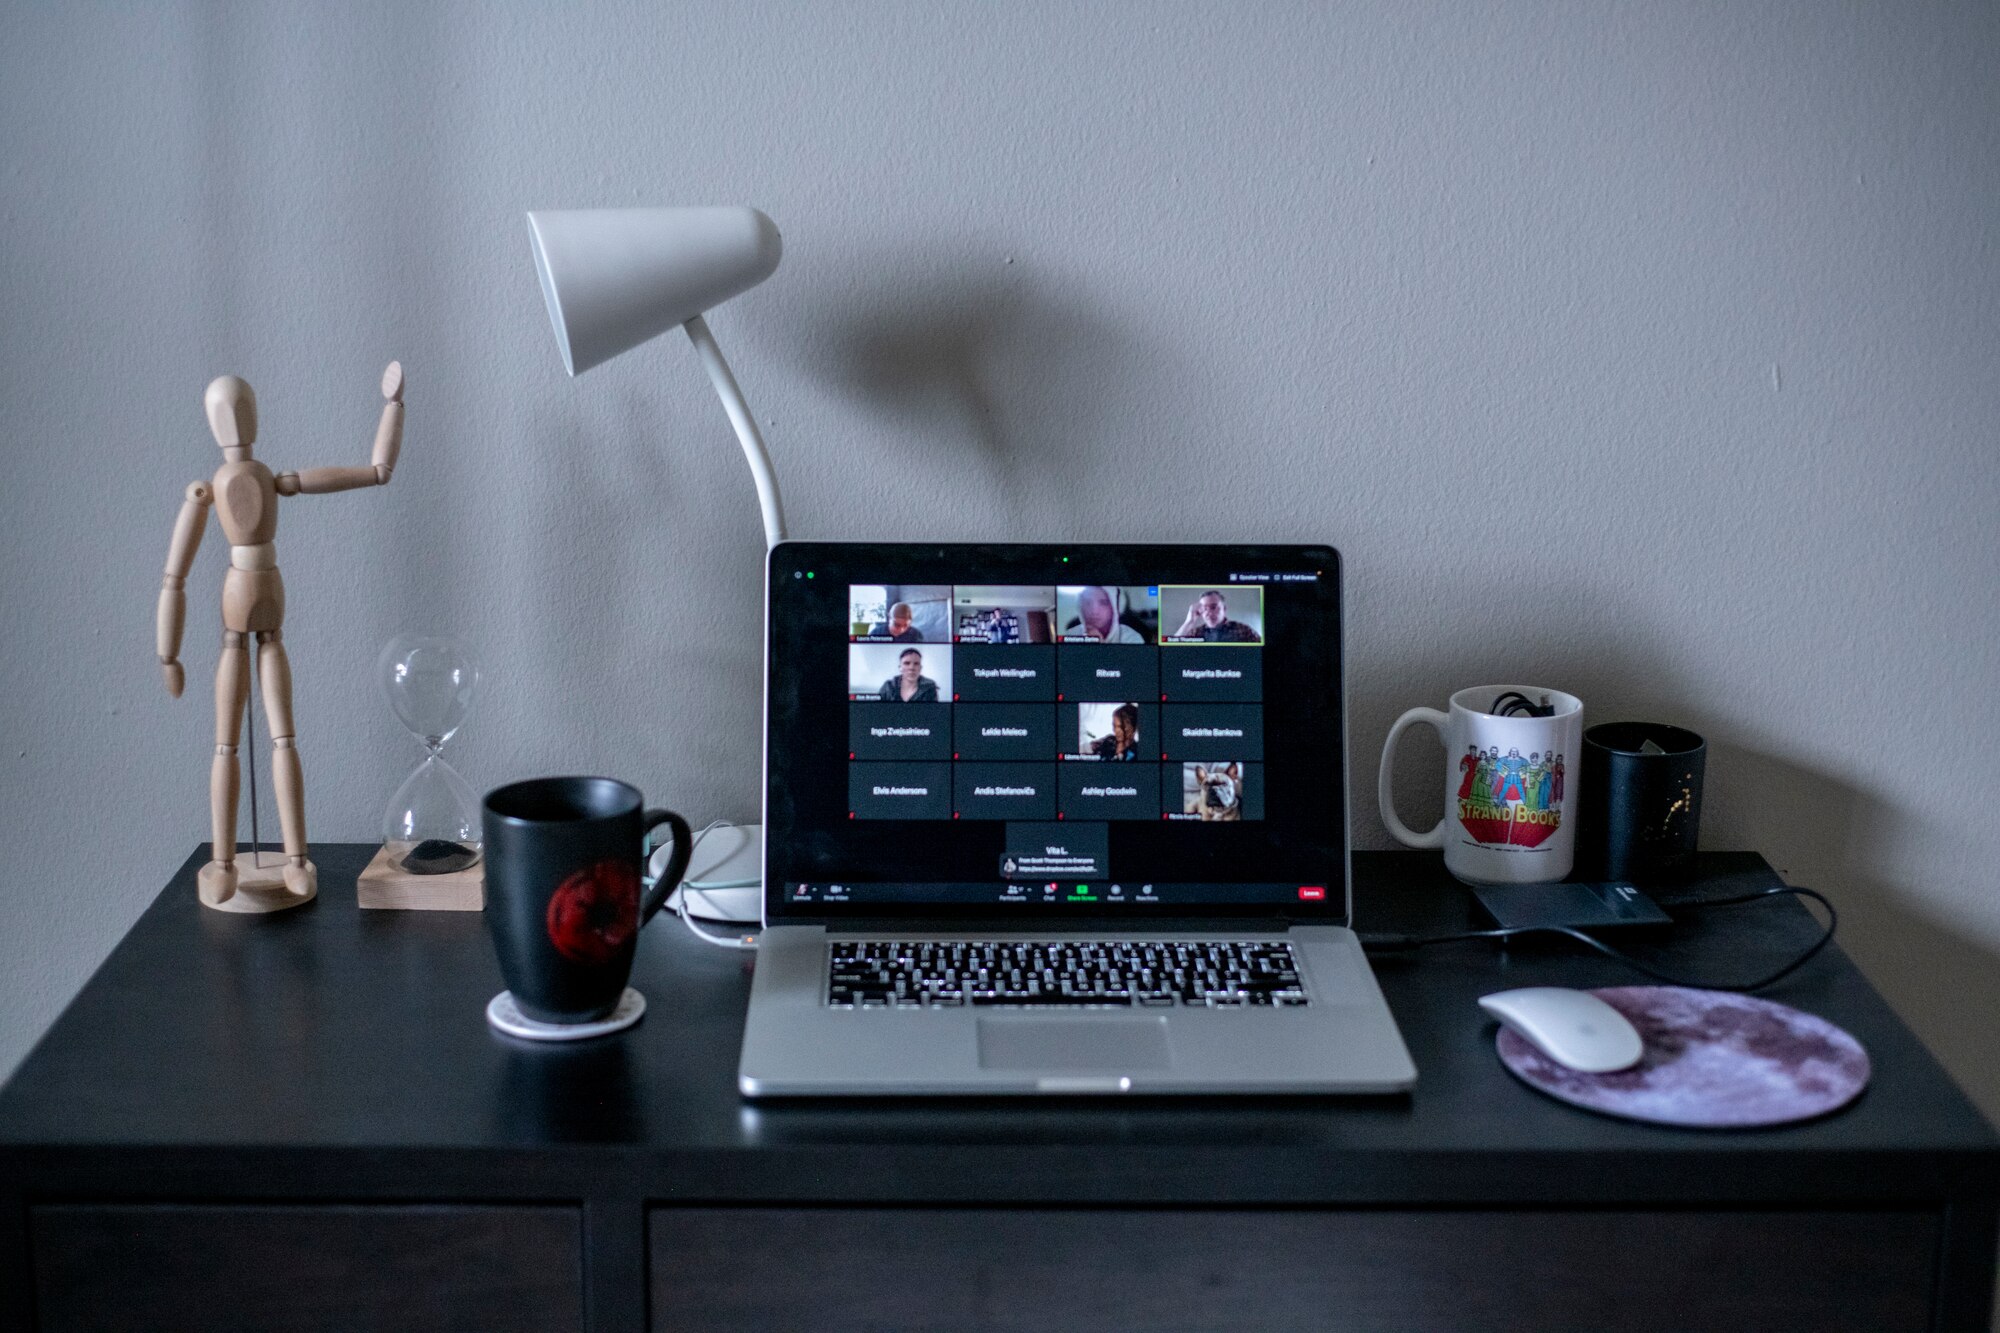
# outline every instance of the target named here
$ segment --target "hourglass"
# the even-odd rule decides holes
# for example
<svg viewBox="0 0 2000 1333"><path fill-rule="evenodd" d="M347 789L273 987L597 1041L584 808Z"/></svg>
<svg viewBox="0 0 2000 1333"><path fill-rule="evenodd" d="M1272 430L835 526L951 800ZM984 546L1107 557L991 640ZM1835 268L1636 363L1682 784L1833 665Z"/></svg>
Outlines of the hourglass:
<svg viewBox="0 0 2000 1333"><path fill-rule="evenodd" d="M480 808L472 790L441 754L459 728L479 683L479 669L464 645L449 637L406 635L391 640L381 653L378 672L383 692L397 718L425 750L424 757L391 797L383 818L383 846L359 879L360 906L479 911L483 906Z"/></svg>

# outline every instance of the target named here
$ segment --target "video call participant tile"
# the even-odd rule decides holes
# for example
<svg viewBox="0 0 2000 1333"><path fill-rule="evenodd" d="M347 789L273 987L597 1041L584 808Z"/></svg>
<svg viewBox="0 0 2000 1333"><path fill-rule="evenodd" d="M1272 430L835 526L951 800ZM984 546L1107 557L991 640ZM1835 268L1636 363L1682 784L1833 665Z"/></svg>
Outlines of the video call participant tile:
<svg viewBox="0 0 2000 1333"><path fill-rule="evenodd" d="M953 592L953 635L957 642L1001 644L1046 644L1054 641L1055 589L1049 586L958 585Z"/></svg>
<svg viewBox="0 0 2000 1333"><path fill-rule="evenodd" d="M1056 763L1007 763L961 762L953 766L953 808L960 820L1052 820L1056 813Z"/></svg>
<svg viewBox="0 0 2000 1333"><path fill-rule="evenodd" d="M1061 642L1127 645L1153 644L1157 638L1159 611L1157 589L1150 586L1079 585L1056 588L1056 620Z"/></svg>
<svg viewBox="0 0 2000 1333"><path fill-rule="evenodd" d="M1058 805L1065 821L1090 820L1157 820L1161 814L1160 787L1161 764L1155 763L1103 764L1065 763L1058 774ZM1178 768L1168 769L1178 777Z"/></svg>
<svg viewBox="0 0 2000 1333"><path fill-rule="evenodd" d="M1064 740L1066 753L1071 760L1125 763L1156 761L1160 752L1157 734L1159 706L1139 701L1064 704L1060 719L1069 723Z"/></svg>
<svg viewBox="0 0 2000 1333"><path fill-rule="evenodd" d="M1059 647L1057 657L1059 691L1065 700L1092 700L1117 699L1154 700L1159 693L1160 651L1150 646L1075 644L1067 642Z"/></svg>
<svg viewBox="0 0 2000 1333"><path fill-rule="evenodd" d="M953 689L958 700L966 702L1002 702L1053 701L1057 695L1055 645L1005 645L961 643L955 649Z"/></svg>
<svg viewBox="0 0 2000 1333"><path fill-rule="evenodd" d="M1220 585L1167 585L1159 587L1160 643L1165 646L1206 643L1258 646L1264 642L1263 607L1263 584L1224 584Z"/></svg>
<svg viewBox="0 0 2000 1333"><path fill-rule="evenodd" d="M879 701L850 702L849 753L854 760L931 760L952 758L953 708L947 704L912 704L899 707L884 707Z"/></svg>
<svg viewBox="0 0 2000 1333"><path fill-rule="evenodd" d="M960 703L952 709L952 755L961 760L1047 761L1065 749L1057 727L1058 705L1049 704L1019 704L1009 703L975 704Z"/></svg>
<svg viewBox="0 0 2000 1333"><path fill-rule="evenodd" d="M1263 652L1246 652L1235 646L1180 646L1160 655L1160 694L1169 702L1230 701L1255 701L1263 699L1262 680Z"/></svg>
<svg viewBox="0 0 2000 1333"><path fill-rule="evenodd" d="M951 777L953 765L948 762L883 763L857 762L849 765L849 810L856 819L948 820L951 816Z"/></svg>
<svg viewBox="0 0 2000 1333"><path fill-rule="evenodd" d="M849 638L856 640L903 643L951 642L949 603L952 591L949 585L849 585Z"/></svg>
<svg viewBox="0 0 2000 1333"><path fill-rule="evenodd" d="M950 703L953 691L953 646L945 644L852 643L849 647L849 673L848 694L850 699L908 703Z"/></svg>
<svg viewBox="0 0 2000 1333"><path fill-rule="evenodd" d="M1263 711L1261 705L1237 704L1168 704L1162 706L1161 751L1168 760L1179 761L1219 754L1249 760L1263 759Z"/></svg>
<svg viewBox="0 0 2000 1333"><path fill-rule="evenodd" d="M1167 819L1206 822L1256 821L1264 819L1264 764L1223 758L1162 765L1162 812Z"/></svg>

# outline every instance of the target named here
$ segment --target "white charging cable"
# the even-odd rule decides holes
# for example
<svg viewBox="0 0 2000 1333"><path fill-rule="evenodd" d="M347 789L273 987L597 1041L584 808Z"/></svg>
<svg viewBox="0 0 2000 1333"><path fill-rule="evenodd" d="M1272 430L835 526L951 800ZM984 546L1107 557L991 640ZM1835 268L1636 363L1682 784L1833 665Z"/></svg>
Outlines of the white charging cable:
<svg viewBox="0 0 2000 1333"><path fill-rule="evenodd" d="M755 878L718 882L704 881L698 889L683 881L670 901L670 907L693 935L706 943L719 947L753 952L757 947L757 934L746 931L733 936L713 933L696 924L692 895L705 894L711 890L757 887L761 882ZM731 820L717 819L695 831L688 859L691 865L704 839L713 832L737 827ZM733 924L716 915L703 915L701 919L724 924ZM714 904L704 897L704 905L712 909ZM657 883L658 874L654 872L652 882Z"/></svg>

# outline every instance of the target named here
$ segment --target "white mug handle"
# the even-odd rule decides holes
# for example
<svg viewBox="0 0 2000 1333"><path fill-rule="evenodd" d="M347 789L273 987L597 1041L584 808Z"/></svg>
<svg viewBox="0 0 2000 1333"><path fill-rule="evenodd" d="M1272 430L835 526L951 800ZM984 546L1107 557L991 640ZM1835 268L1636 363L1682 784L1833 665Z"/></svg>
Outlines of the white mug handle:
<svg viewBox="0 0 2000 1333"><path fill-rule="evenodd" d="M1404 731L1413 724L1427 724L1437 729L1442 741L1450 720L1448 714L1432 708L1418 707L1405 712L1393 725L1385 742L1381 760L1378 785L1378 799L1382 818L1390 833L1402 843L1415 848L1439 848L1445 845L1445 819L1441 818L1431 830L1420 834L1409 829L1398 817L1393 804L1392 782L1397 742Z"/></svg>

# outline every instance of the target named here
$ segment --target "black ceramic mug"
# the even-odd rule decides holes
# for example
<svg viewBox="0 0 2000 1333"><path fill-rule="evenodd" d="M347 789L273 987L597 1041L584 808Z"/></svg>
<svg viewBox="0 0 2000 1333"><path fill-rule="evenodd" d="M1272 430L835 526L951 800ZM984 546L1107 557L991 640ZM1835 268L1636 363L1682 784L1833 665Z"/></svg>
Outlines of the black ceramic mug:
<svg viewBox="0 0 2000 1333"><path fill-rule="evenodd" d="M504 979L523 1015L545 1023L586 1023L609 1016L622 995L630 973L640 928L657 913L686 870L693 841L688 823L678 814L664 809L645 810L640 792L626 783L598 777L550 777L515 783L489 791L483 802L486 916ZM673 850L670 862L649 893L641 892L648 834L663 822L672 828Z"/></svg>

